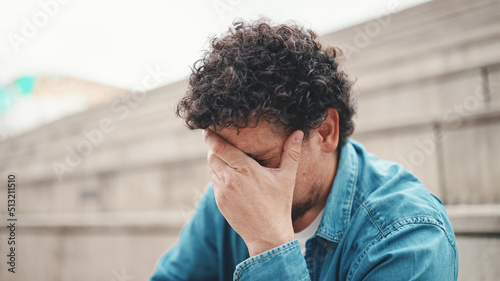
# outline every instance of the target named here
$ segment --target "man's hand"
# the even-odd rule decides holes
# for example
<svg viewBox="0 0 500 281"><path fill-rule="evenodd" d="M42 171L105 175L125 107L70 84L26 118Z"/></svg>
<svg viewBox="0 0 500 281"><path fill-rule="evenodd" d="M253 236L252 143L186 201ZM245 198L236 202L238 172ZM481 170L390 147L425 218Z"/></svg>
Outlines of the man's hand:
<svg viewBox="0 0 500 281"><path fill-rule="evenodd" d="M208 161L216 202L219 209L233 229L242 237L248 248L251 257L291 241L294 239L294 234L291 216L292 202L296 176L301 150L303 131L295 131L285 142L282 154L280 168L273 169L260 166L257 162L213 132L206 129L203 134L203 138L210 149L208 156Z"/></svg>

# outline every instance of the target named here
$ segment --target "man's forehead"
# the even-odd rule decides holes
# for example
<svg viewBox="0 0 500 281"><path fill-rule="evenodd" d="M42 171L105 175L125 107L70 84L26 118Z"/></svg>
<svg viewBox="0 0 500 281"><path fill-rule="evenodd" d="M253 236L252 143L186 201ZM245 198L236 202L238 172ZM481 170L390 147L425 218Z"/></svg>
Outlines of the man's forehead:
<svg viewBox="0 0 500 281"><path fill-rule="evenodd" d="M273 126L266 122L260 122L257 126L244 128L238 130L234 128L225 128L217 131L217 133L229 143L236 147L249 156L254 157L264 156L276 152L281 152L283 146L286 139L284 135L278 132Z"/></svg>

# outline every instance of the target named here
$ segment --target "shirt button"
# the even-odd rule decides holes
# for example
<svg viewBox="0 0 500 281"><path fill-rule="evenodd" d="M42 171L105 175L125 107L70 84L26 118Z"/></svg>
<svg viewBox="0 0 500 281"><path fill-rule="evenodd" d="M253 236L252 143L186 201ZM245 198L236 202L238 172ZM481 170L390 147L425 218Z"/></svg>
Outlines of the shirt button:
<svg viewBox="0 0 500 281"><path fill-rule="evenodd" d="M344 235L340 234L337 236L341 239L343 236Z"/></svg>

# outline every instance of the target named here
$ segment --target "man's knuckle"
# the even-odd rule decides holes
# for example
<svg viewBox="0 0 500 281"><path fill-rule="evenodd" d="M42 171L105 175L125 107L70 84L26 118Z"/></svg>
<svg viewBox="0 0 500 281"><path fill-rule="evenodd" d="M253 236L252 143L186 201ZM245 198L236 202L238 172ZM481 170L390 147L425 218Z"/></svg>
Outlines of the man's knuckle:
<svg viewBox="0 0 500 281"><path fill-rule="evenodd" d="M237 175L231 174L233 175L227 175L224 180L225 180L225 185L228 191L229 190L233 190L237 188L240 184L241 182L241 178Z"/></svg>
<svg viewBox="0 0 500 281"><path fill-rule="evenodd" d="M236 163L234 169L239 173L244 175L248 175L250 173L249 168L245 165L241 163Z"/></svg>
<svg viewBox="0 0 500 281"><path fill-rule="evenodd" d="M214 155L211 153L210 152L207 156L207 161L209 166L211 166L213 162L214 158Z"/></svg>
<svg viewBox="0 0 500 281"><path fill-rule="evenodd" d="M225 181L226 186L228 189L232 189L234 186L235 182L234 178L230 176L231 177L227 177Z"/></svg>
<svg viewBox="0 0 500 281"><path fill-rule="evenodd" d="M300 158L300 152L292 149L288 153L289 157L296 162L299 162Z"/></svg>
<svg viewBox="0 0 500 281"><path fill-rule="evenodd" d="M219 179L219 177L213 169L210 169L209 172L210 177L214 180L217 179Z"/></svg>
<svg viewBox="0 0 500 281"><path fill-rule="evenodd" d="M225 151L225 146L226 146L224 142L216 142L213 146L212 150L215 154L219 154L223 153L224 149Z"/></svg>

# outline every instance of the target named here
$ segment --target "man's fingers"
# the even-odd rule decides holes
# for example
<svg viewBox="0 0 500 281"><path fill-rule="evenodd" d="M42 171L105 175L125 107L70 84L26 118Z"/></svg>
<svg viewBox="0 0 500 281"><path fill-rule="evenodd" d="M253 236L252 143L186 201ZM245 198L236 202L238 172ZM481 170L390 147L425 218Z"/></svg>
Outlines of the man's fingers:
<svg viewBox="0 0 500 281"><path fill-rule="evenodd" d="M300 158L302 143L304 135L302 131L298 130L291 134L285 143L281 160L280 170L286 173L290 172L295 176Z"/></svg>
<svg viewBox="0 0 500 281"><path fill-rule="evenodd" d="M223 161L229 166L234 169L238 169L243 166L252 164L251 158L234 146L226 141L221 137L215 133L209 130L205 130L203 134L203 138L209 148L212 152L214 154Z"/></svg>
<svg viewBox="0 0 500 281"><path fill-rule="evenodd" d="M227 169L229 168L227 164L216 155L210 150L209 151L207 155L207 161L209 166L211 170L215 171L217 174L221 172L225 169Z"/></svg>

